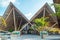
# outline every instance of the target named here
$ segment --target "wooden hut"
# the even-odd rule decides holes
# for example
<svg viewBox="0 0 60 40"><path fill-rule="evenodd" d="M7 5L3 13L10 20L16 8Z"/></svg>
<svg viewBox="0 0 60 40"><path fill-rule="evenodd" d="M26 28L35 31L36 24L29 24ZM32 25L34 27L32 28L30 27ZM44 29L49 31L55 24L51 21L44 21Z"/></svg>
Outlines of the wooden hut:
<svg viewBox="0 0 60 40"><path fill-rule="evenodd" d="M50 21L49 26L51 26L55 23L57 23L57 18L56 17L51 15L53 13L54 13L50 6L49 6L47 2L42 8L37 11L39 12L36 12L36 13L30 20L31 23L34 23L32 21L37 18L45 17L49 17L49 23Z"/></svg>
<svg viewBox="0 0 60 40"><path fill-rule="evenodd" d="M33 26L31 31L30 29L29 31L29 27L30 27L34 24L33 20L35 20L37 18L45 17L49 17L48 21L49 19L49 27L53 27L57 25L57 21L56 17L51 15L53 13L54 13L50 6L49 6L47 2L43 7L36 12L35 15L31 18L29 22L28 22L30 26L25 27L26 30L25 31L26 33L34 34L38 34L40 33L36 31L38 30L34 30ZM23 30L24 30L24 29L23 28ZM32 30L32 33L31 32Z"/></svg>
<svg viewBox="0 0 60 40"><path fill-rule="evenodd" d="M3 16L7 23L7 27L4 29L7 30L11 29L15 30L19 30L19 28L21 32L26 34L30 34L28 33L33 34L38 34L37 30L34 30L33 27L31 27L33 24L33 20L35 20L37 18L45 17L49 17L49 26L52 27L56 26L57 22L57 18L56 17L51 15L53 13L54 13L50 6L46 3L42 8L37 11L33 17L29 20L23 15L21 11L19 11L10 1L10 3L5 12Z"/></svg>
<svg viewBox="0 0 60 40"><path fill-rule="evenodd" d="M5 30L14 29L12 30L17 30L18 28L18 30L22 28L22 26L26 24L27 22L28 24L28 19L23 15L21 11L19 11L10 1L10 3L5 12L3 16L7 23L7 28L6 26Z"/></svg>

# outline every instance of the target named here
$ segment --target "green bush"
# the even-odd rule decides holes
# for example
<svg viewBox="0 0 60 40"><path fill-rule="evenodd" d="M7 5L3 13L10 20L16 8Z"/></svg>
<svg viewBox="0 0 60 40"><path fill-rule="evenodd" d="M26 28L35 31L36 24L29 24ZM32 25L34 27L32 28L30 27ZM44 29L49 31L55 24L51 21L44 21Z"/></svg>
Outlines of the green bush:
<svg viewBox="0 0 60 40"><path fill-rule="evenodd" d="M11 32L15 31L14 30L10 28L8 31Z"/></svg>

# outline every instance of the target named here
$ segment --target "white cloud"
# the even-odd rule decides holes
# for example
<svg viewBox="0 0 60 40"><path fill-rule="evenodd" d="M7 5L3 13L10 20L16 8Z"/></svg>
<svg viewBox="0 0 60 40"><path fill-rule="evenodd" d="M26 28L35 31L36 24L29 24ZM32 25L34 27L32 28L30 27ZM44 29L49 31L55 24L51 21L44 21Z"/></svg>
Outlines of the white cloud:
<svg viewBox="0 0 60 40"><path fill-rule="evenodd" d="M33 15L31 12L24 15L30 20Z"/></svg>
<svg viewBox="0 0 60 40"><path fill-rule="evenodd" d="M1 0L0 3L1 6L4 7L8 6L10 2L18 4L17 0Z"/></svg>

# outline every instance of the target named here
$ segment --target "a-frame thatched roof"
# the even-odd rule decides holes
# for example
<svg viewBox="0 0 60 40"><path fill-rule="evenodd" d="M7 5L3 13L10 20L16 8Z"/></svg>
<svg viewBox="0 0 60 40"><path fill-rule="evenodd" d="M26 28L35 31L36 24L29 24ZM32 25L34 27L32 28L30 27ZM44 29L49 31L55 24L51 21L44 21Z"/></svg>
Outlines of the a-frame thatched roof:
<svg viewBox="0 0 60 40"><path fill-rule="evenodd" d="M17 28L20 25L20 26L23 26L25 23L28 23L29 20L22 14L23 13L18 10L15 6L10 2L9 6L7 8L3 16L5 19L7 23L7 27L9 29L9 28L14 28L14 23ZM21 21L22 21L22 22ZM20 22L21 22L21 23Z"/></svg>
<svg viewBox="0 0 60 40"><path fill-rule="evenodd" d="M24 16L22 12L17 9L13 4L11 1L10 3L5 11L4 15L3 16L5 19L13 7L17 10L15 11L19 11L17 12L27 21L29 20Z"/></svg>
<svg viewBox="0 0 60 40"><path fill-rule="evenodd" d="M35 15L30 19L30 22L33 21L35 18L39 18L37 16L39 16L40 15L41 16L42 14L44 14L44 7L46 12L47 11L49 15L52 17L52 18L56 23L57 20L56 17L53 16L51 15L50 14L54 13L54 11L51 9L51 7L48 5L48 3L45 3L45 5L35 13ZM40 14L41 14L41 15Z"/></svg>

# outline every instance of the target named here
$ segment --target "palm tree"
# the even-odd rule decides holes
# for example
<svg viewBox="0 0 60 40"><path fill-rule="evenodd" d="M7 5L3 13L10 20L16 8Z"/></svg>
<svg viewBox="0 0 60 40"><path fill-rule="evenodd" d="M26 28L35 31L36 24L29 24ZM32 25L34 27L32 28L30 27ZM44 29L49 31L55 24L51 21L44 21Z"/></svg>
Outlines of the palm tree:
<svg viewBox="0 0 60 40"><path fill-rule="evenodd" d="M56 10L56 12L52 14L54 15L52 16L56 16L57 17L58 25L60 26L60 4L55 4L57 3L51 5L55 5L54 6ZM59 27L59 28L60 28L60 27Z"/></svg>

